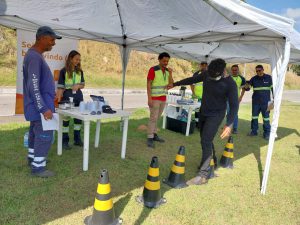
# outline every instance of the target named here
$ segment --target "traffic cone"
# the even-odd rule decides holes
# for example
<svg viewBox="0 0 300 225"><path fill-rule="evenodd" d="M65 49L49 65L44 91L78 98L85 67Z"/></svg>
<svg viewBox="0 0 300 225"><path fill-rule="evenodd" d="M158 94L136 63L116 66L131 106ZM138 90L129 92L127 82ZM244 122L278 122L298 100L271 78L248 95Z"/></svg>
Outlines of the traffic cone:
<svg viewBox="0 0 300 225"><path fill-rule="evenodd" d="M141 196L137 196L136 199L137 202L142 203L147 207L150 208L157 208L162 204L166 203L166 199L161 197L160 185L159 174L158 158L156 156L152 157L152 158L148 172L147 178L144 185L143 195Z"/></svg>
<svg viewBox="0 0 300 225"><path fill-rule="evenodd" d="M113 202L111 198L111 189L109 181L108 171L105 169L103 169L100 174L100 178L97 189L97 194L94 203L94 210L92 215L85 218L84 223L87 225L118 225L122 224L122 219L120 218L115 219L115 214L113 206Z"/></svg>
<svg viewBox="0 0 300 225"><path fill-rule="evenodd" d="M220 160L220 166L222 166L224 168L233 168L233 161L234 155L233 151L234 147L233 140L232 136L230 136L226 145L222 156Z"/></svg>
<svg viewBox="0 0 300 225"><path fill-rule="evenodd" d="M185 177L185 147L181 145L177 154L174 162L172 166L171 171L168 178L167 179L163 179L163 182L170 186L174 188L183 188L189 186L186 184Z"/></svg>
<svg viewBox="0 0 300 225"><path fill-rule="evenodd" d="M215 165L213 157L212 157L210 161L210 170L208 175L208 179L210 179L216 177L216 174L214 173L215 169Z"/></svg>

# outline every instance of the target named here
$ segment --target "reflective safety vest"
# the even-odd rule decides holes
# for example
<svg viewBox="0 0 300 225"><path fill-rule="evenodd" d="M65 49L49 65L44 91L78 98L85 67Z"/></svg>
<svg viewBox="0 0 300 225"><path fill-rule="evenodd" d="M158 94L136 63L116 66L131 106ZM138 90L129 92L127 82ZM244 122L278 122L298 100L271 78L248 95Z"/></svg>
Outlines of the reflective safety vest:
<svg viewBox="0 0 300 225"><path fill-rule="evenodd" d="M199 99L202 99L203 91L203 82L199 82L195 84L194 87L194 92L195 96Z"/></svg>
<svg viewBox="0 0 300 225"><path fill-rule="evenodd" d="M240 75L236 76L233 76L231 75L232 78L235 82L237 86L238 93L238 97L240 97L240 91L242 84L242 79Z"/></svg>
<svg viewBox="0 0 300 225"><path fill-rule="evenodd" d="M169 73L167 69L165 69L165 73L164 74L159 65L154 67L155 75L155 77L153 81L152 80L151 91L151 95L152 97L165 96L167 95L167 89L165 89L165 86L168 85L169 81Z"/></svg>
<svg viewBox="0 0 300 225"><path fill-rule="evenodd" d="M70 79L69 76L68 72L66 72L65 77L65 88L67 89L71 89L73 85L77 84L81 84L81 74L80 70L79 72L75 72L74 70L73 75Z"/></svg>

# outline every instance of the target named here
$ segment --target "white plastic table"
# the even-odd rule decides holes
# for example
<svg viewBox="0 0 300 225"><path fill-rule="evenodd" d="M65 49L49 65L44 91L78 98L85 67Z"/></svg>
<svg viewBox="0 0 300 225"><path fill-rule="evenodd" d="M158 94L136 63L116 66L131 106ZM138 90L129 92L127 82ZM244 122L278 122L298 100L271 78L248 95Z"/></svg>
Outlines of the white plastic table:
<svg viewBox="0 0 300 225"><path fill-rule="evenodd" d="M200 108L201 104L201 103L198 102L190 105L187 105L179 104L175 102L166 102L166 103L163 115L163 123L162 128L165 129L166 129L166 125L167 109L169 105L173 106L174 107L180 107L180 109L181 111L183 107L188 109L188 116L187 123L186 132L185 136L189 136L190 126L191 121L191 117L192 113L195 109Z"/></svg>
<svg viewBox="0 0 300 225"><path fill-rule="evenodd" d="M83 172L88 170L89 152L89 148L90 126L90 121L96 121L95 147L97 149L99 145L100 133L100 127L102 119L108 119L112 118L119 117L124 121L122 141L121 154L121 158L125 160L126 150L127 139L128 123L130 113L122 110L116 110L116 114L109 114L103 113L100 115L85 115L81 113L77 107L74 109L68 110L56 109L59 116L58 140L57 145L57 154L62 156L62 135L63 117L66 116L82 120L84 128L84 135L83 158Z"/></svg>

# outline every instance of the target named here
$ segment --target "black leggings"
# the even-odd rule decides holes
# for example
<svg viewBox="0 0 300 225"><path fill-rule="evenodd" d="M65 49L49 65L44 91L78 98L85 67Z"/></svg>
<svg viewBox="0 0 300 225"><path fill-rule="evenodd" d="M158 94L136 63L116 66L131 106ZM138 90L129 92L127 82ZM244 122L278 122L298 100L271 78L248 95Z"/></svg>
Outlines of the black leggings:
<svg viewBox="0 0 300 225"><path fill-rule="evenodd" d="M219 127L223 120L225 115L225 112L215 116L206 116L200 115L199 122L200 131L200 135L202 150L202 158L198 175L207 178L210 168L210 162L213 155L215 159L215 152L213 144L213 140L217 132Z"/></svg>

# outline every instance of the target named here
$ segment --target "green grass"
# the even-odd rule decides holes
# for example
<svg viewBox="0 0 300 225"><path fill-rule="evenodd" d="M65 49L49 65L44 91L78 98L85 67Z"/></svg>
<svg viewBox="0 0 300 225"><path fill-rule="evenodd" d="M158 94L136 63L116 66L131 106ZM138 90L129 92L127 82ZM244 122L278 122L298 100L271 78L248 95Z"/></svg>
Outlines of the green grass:
<svg viewBox="0 0 300 225"><path fill-rule="evenodd" d="M300 105L285 103L282 108L278 133L278 138L275 144L267 192L265 196L260 195L260 186L267 150L267 142L260 136L252 138L246 136L250 126L250 105L241 105L240 116L239 134L234 136L235 161L233 170L221 169L217 171L220 177L210 180L208 184L203 186L193 186L183 189L175 190L162 185L162 193L168 202L159 208L151 210L143 207L135 202L135 196L141 195L151 157L155 155L159 158L161 179L167 177L180 145L184 145L186 149L186 175L187 179L195 176L198 163L201 156L198 131L188 137L166 130L161 130L159 134L166 139L166 144L157 144L156 150L150 150L145 147L145 140L146 134L137 130L138 125L147 123L148 111L144 109L136 110L129 122L129 128L126 159L122 161L120 157L121 141L120 122L115 120L103 123L101 128L100 149L93 148L95 123L91 128L89 171L82 172L82 149L74 147L72 151L64 151L62 156L56 156L56 144L52 148L50 154L48 168L58 173L56 177L49 179L34 178L30 176L30 171L26 164L26 151L23 147L23 136L28 127L28 123L0 125L0 141L1 145L0 156L0 194L1 198L0 209L0 224L55 224L72 225L83 224L84 218L92 213L92 207L96 191L99 173L102 168L107 168L109 173L115 212L123 218L124 224L171 225L194 224L263 224L300 224L300 175L300 146L299 142L300 122L296 117L300 112ZM216 137L215 142L218 158L222 155L226 141Z"/></svg>

